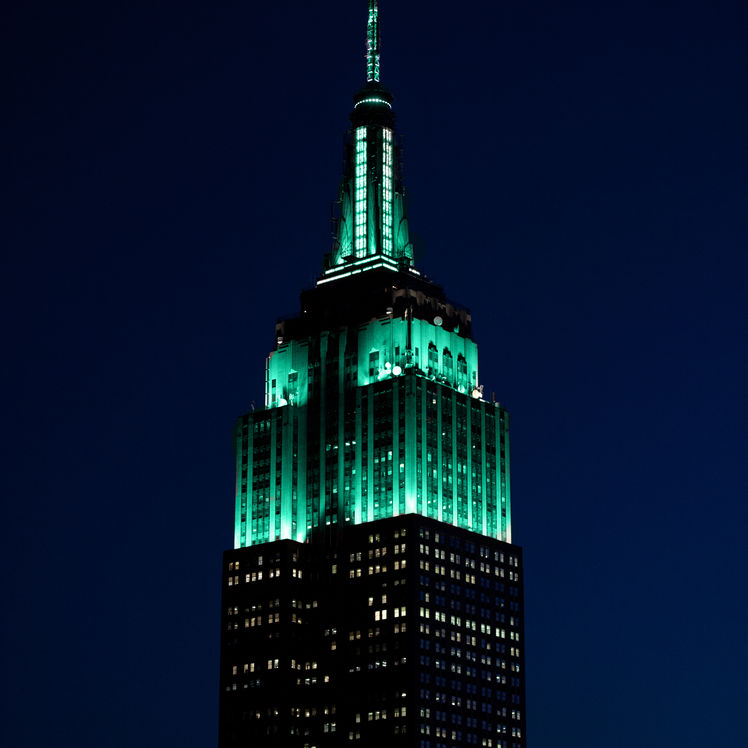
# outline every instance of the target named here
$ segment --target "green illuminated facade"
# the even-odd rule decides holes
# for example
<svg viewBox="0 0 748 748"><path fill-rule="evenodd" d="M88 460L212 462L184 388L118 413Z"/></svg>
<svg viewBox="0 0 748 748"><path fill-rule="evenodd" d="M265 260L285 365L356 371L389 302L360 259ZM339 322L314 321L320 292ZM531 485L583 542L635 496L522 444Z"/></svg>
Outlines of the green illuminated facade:
<svg viewBox="0 0 748 748"><path fill-rule="evenodd" d="M354 97L343 178L339 192L336 237L315 288L302 292L300 315L276 323L276 346L267 359L264 407L239 417L234 434L236 465L235 549L287 538L302 542L332 526L353 525L412 512L510 543L509 416L497 403L485 401L479 378L477 345L472 338L470 312L447 299L442 289L416 270L404 207L400 155L395 136L391 94L379 83L379 34L376 1L370 0L367 30L367 83Z"/></svg>

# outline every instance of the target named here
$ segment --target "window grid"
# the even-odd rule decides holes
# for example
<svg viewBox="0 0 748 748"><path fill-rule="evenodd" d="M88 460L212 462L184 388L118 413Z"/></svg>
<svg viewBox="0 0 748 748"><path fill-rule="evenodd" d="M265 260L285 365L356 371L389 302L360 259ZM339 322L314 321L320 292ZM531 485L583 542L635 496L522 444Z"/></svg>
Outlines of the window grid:
<svg viewBox="0 0 748 748"><path fill-rule="evenodd" d="M392 256L393 252L393 203L392 180L393 158L392 130L388 128L383 128L382 172L383 176L382 184L383 226L383 248L386 255Z"/></svg>
<svg viewBox="0 0 748 748"><path fill-rule="evenodd" d="M354 223L356 256L365 256L367 248L366 224L367 208L367 127L358 127L355 132L355 195L354 199L355 207L354 213L355 217Z"/></svg>

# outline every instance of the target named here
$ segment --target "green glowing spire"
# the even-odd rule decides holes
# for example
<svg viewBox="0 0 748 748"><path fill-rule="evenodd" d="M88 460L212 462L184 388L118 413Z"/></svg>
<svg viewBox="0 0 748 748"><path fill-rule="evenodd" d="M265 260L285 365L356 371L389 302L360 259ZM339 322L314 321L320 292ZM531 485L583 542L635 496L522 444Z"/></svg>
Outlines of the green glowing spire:
<svg viewBox="0 0 748 748"><path fill-rule="evenodd" d="M367 27L367 82L379 82L380 78L380 44L377 0L369 0L369 5Z"/></svg>
<svg viewBox="0 0 748 748"><path fill-rule="evenodd" d="M413 243L410 238L401 175L399 154L394 129L395 120L392 108L392 96L380 82L380 42L377 0L369 0L367 30L367 82L354 96L354 109L351 115L352 126L343 177L339 193L335 233L332 251L326 256L324 270L326 279L350 273L356 265L355 272L385 266L393 270L412 267L414 263Z"/></svg>

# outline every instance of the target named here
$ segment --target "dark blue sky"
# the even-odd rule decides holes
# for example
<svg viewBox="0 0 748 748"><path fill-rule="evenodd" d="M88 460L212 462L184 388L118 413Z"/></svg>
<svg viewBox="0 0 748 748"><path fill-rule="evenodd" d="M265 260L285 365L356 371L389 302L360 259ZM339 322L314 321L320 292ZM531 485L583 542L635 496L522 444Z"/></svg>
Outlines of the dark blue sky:
<svg viewBox="0 0 748 748"><path fill-rule="evenodd" d="M531 748L744 747L743 713L747 684L745 302L748 225L748 10L743 2L439 2L382 0L382 81L394 92L412 226L427 250L419 267L472 309L484 386L511 410L514 539L525 548L528 733ZM233 470L230 435L234 418L263 397L264 358L272 347L274 318L296 310L298 293L313 283L329 245L329 204L336 194L351 97L362 81L365 2L55 2L7 3L2 12L2 170L3 458L2 483L3 653L0 743L15 747L214 746L217 736L220 557L232 542Z"/></svg>

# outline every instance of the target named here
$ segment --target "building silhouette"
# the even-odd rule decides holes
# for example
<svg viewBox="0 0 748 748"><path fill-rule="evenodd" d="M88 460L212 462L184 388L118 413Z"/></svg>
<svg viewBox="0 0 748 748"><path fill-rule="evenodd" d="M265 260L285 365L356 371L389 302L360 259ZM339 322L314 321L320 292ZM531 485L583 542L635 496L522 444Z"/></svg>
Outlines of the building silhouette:
<svg viewBox="0 0 748 748"><path fill-rule="evenodd" d="M223 570L219 745L223 748L238 746L418 746L425 748L471 745L510 748L525 746L522 550L511 543L508 413L498 404L484 399L470 314L416 268L406 213L391 94L379 82L379 20L376 0L370 0L367 28L367 82L354 97L333 245L315 287L302 293L300 314L276 323L276 345L267 360L265 406L239 417L235 429L236 489L234 549L224 553Z"/></svg>

